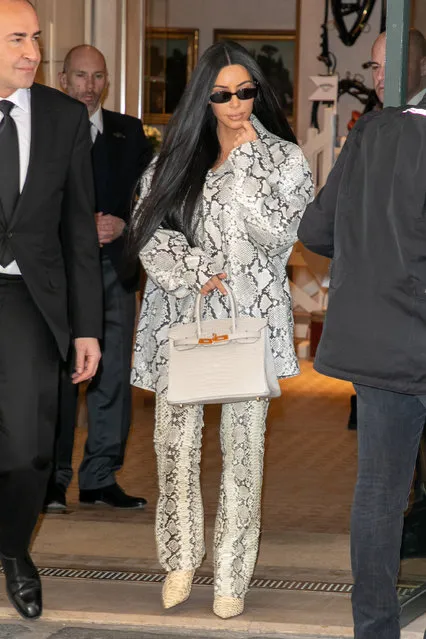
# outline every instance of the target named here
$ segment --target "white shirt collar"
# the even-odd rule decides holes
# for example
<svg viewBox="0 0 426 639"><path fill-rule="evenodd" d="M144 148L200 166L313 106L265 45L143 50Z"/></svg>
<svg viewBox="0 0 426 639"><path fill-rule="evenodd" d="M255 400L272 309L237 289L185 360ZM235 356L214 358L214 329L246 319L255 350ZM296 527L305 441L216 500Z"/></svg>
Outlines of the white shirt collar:
<svg viewBox="0 0 426 639"><path fill-rule="evenodd" d="M30 111L30 89L18 89L7 98L0 98L0 100L5 99L13 103L27 113L31 112Z"/></svg>
<svg viewBox="0 0 426 639"><path fill-rule="evenodd" d="M423 98L426 94L426 89L424 89L421 91L411 98L411 99L408 103L408 104L413 105L417 105L421 102Z"/></svg>
<svg viewBox="0 0 426 639"><path fill-rule="evenodd" d="M102 110L102 109L103 108L99 107L96 112L91 115L90 117L90 121L92 124L100 134L102 134L104 129Z"/></svg>

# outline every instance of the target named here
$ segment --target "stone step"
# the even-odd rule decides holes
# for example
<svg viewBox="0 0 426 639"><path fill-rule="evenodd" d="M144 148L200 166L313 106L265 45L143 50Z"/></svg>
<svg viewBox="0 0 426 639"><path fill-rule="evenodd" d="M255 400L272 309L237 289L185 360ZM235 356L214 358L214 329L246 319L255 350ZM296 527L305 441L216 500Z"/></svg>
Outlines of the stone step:
<svg viewBox="0 0 426 639"><path fill-rule="evenodd" d="M9 604L2 584L0 590L0 639L144 639L188 637L195 639L225 638L234 639L344 639L353 637L349 597L345 595L301 592L251 590L246 599L246 610L244 614L229 620L222 620L215 616L211 610L213 593L210 587L194 586L190 599L183 605L167 611L163 610L161 604L161 588L159 584L81 581L75 579L45 578L43 582L45 611L42 620L31 624L19 621L14 610ZM403 631L402 639L424 639L424 624L420 619L416 625Z"/></svg>

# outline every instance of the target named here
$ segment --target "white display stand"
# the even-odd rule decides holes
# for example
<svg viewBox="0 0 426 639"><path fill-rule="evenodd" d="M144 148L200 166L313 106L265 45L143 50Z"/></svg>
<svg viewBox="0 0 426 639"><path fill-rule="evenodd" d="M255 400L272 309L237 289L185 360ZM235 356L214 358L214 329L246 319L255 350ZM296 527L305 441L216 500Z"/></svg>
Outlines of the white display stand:
<svg viewBox="0 0 426 639"><path fill-rule="evenodd" d="M295 319L295 334L298 357L305 358L309 356L309 342L310 316L312 312L326 310L329 280L329 259L314 254L303 247L301 243L297 243L292 253L289 264L292 268L292 275L290 283ZM302 149L311 169L316 193L324 186L337 156L335 147L336 137L338 76L312 76L312 80L316 86L316 91L309 97L313 101L327 101L328 105L323 108L321 114L322 125L320 132L314 127L310 127L307 132L306 142L302 145Z"/></svg>

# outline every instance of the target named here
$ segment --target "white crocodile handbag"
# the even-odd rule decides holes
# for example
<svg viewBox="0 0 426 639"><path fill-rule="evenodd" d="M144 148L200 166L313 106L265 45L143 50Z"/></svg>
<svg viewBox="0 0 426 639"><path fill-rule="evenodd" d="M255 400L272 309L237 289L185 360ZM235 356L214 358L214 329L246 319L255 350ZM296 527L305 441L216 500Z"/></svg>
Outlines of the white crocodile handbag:
<svg viewBox="0 0 426 639"><path fill-rule="evenodd" d="M265 398L277 397L281 394L269 341L267 321L262 319L238 316L236 300L230 288L225 284L231 309L231 316L227 319L201 321L201 315L203 296L199 293L195 303L193 323L176 325L169 330L169 363L168 402L172 404L193 404L230 403Z"/></svg>

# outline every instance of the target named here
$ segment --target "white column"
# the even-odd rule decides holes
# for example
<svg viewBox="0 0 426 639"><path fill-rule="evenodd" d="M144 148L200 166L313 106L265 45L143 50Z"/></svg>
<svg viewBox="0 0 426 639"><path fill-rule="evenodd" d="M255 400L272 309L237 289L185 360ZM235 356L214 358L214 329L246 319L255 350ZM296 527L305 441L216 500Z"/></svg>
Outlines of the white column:
<svg viewBox="0 0 426 639"><path fill-rule="evenodd" d="M120 110L119 92L120 82L120 65L116 62L119 58L119 17L121 0L93 0L94 5L93 16L94 23L92 28L93 38L92 44L98 48L105 56L109 72L110 84L108 95L105 103L105 107L112 110Z"/></svg>
<svg viewBox="0 0 426 639"><path fill-rule="evenodd" d="M144 78L145 44L146 4L144 0L126 0L127 10L126 38L125 79L126 97L125 95L126 113L141 118L143 113Z"/></svg>
<svg viewBox="0 0 426 639"><path fill-rule="evenodd" d="M143 118L144 92L145 57L145 34L147 25L146 24L146 0L139 0L139 19L140 21L139 25L140 29L139 38L139 66L138 73L139 79L138 102L138 109L137 114L139 118Z"/></svg>
<svg viewBox="0 0 426 639"><path fill-rule="evenodd" d="M84 43L89 45L93 45L94 37L95 15L95 7L94 0L84 0Z"/></svg>
<svg viewBox="0 0 426 639"><path fill-rule="evenodd" d="M37 81L58 88L58 72L62 70L64 57L69 49L84 42L85 34L85 0L37 0L36 7L42 32L42 62L37 77Z"/></svg>
<svg viewBox="0 0 426 639"><path fill-rule="evenodd" d="M324 73L325 68L323 64L317 60L320 50L320 26L323 22L324 16L324 3L317 0L300 0L300 23L298 37L299 37L298 76L298 104L297 127L297 136L301 142L305 142L307 131L310 125L311 105L309 98L313 91L314 86L310 80L310 76L316 75Z"/></svg>

